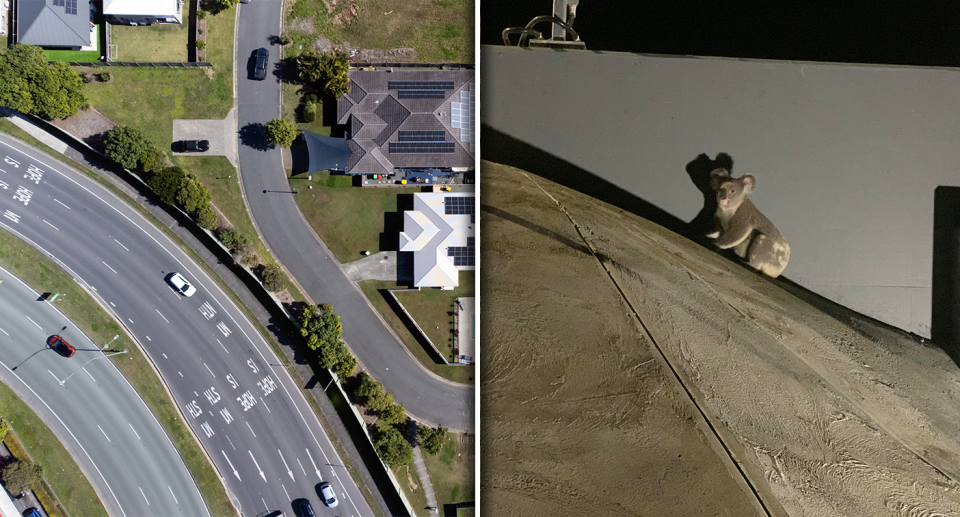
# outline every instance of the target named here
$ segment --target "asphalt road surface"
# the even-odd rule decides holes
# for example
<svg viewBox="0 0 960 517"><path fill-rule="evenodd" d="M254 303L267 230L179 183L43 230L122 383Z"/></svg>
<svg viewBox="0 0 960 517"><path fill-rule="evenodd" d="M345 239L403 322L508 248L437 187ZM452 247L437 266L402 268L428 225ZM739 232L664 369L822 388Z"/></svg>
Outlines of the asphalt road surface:
<svg viewBox="0 0 960 517"><path fill-rule="evenodd" d="M291 501L307 497L319 515L368 515L372 514L302 394L265 341L223 291L179 247L136 212L94 181L19 141L0 134L0 226L54 257L86 287L135 336L158 368L189 423L224 478L228 493L246 515L256 515L267 510L291 511ZM315 489L322 480L331 482L342 501L336 512L323 508ZM184 297L164 282L168 274L177 270L198 290L191 298Z"/></svg>
<svg viewBox="0 0 960 517"><path fill-rule="evenodd" d="M53 305L40 299L40 294L6 270L0 269L0 379L14 390L46 423L68 450L98 493L109 514L117 516L150 515L210 515L194 480L170 439L139 395L101 350L108 343L94 343ZM77 350L71 358L64 357L46 344L52 335L59 335Z"/></svg>
<svg viewBox="0 0 960 517"><path fill-rule="evenodd" d="M261 126L280 115L281 88L279 66L282 48L271 43L280 33L281 0L259 0L241 6L237 45L237 75L239 154L242 184L250 210L266 243L315 302L331 304L343 323L343 338L369 373L386 387L415 419L432 424L439 424L456 431L474 432L474 387L450 382L434 376L421 366L381 319L360 290L346 275L335 258L319 239L304 219L294 198L281 159L280 150L267 142ZM251 55L260 46L270 50L267 80L253 80Z"/></svg>

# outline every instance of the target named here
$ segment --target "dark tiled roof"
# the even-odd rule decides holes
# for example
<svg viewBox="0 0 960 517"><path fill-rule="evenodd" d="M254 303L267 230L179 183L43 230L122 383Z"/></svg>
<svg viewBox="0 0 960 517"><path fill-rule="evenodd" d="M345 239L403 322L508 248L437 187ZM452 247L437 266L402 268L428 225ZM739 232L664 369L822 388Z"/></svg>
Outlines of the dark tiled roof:
<svg viewBox="0 0 960 517"><path fill-rule="evenodd" d="M350 118L351 124L351 136L356 137L364 126L364 124L359 118L354 116Z"/></svg>
<svg viewBox="0 0 960 517"><path fill-rule="evenodd" d="M368 93L355 82L352 79L349 84L349 92L347 95L352 99L354 103L359 104Z"/></svg>
<svg viewBox="0 0 960 517"><path fill-rule="evenodd" d="M338 120L342 120L343 118L350 110L354 105L346 95L338 99L337 104Z"/></svg>
<svg viewBox="0 0 960 517"><path fill-rule="evenodd" d="M383 146L393 134L404 122L410 115L410 111L401 104L398 100L391 96L387 96L374 111L375 114L385 121L387 125L375 140L378 146Z"/></svg>

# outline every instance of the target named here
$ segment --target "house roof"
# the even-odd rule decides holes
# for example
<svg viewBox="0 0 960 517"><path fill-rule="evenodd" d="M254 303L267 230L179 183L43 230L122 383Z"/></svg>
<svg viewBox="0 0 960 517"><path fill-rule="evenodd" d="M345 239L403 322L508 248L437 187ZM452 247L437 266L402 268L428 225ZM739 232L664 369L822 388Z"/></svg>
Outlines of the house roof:
<svg viewBox="0 0 960 517"><path fill-rule="evenodd" d="M404 211L404 230L400 234L400 242L399 251L414 252L414 285L418 287L451 287L459 285L459 269L473 269L473 262L458 266L450 248L464 249L469 248L473 254L474 230L473 204L454 200L454 198L469 198L474 201L474 193L416 193L414 197L414 210ZM454 205L465 209L451 210Z"/></svg>
<svg viewBox="0 0 960 517"><path fill-rule="evenodd" d="M350 124L351 138L364 151L364 155L351 160L345 172L355 174L372 174L391 171L396 167L455 167L470 168L474 167L475 135L476 89L473 70L404 70L393 72L385 71L354 70L349 72L350 92L338 100L337 109L338 124ZM438 148L444 148L442 153L436 152ZM391 146L399 143L408 144L401 146Z"/></svg>
<svg viewBox="0 0 960 517"><path fill-rule="evenodd" d="M17 42L38 46L61 47L90 46L90 0L19 0L17 15Z"/></svg>
<svg viewBox="0 0 960 517"><path fill-rule="evenodd" d="M117 16L128 15L136 15L176 17L178 10L178 0L104 0L104 14Z"/></svg>

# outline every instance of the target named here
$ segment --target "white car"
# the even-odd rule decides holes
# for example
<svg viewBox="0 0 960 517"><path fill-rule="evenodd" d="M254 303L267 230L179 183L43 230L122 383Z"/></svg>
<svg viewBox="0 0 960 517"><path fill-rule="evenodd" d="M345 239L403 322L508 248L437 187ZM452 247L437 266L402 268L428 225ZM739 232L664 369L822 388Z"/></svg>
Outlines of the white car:
<svg viewBox="0 0 960 517"><path fill-rule="evenodd" d="M338 503L335 495L330 483L325 482L320 485L320 489L321 497L326 505L331 508L337 507Z"/></svg>
<svg viewBox="0 0 960 517"><path fill-rule="evenodd" d="M167 281L179 292L186 297L190 297L196 292L196 288L191 285L181 274L174 272L167 277Z"/></svg>

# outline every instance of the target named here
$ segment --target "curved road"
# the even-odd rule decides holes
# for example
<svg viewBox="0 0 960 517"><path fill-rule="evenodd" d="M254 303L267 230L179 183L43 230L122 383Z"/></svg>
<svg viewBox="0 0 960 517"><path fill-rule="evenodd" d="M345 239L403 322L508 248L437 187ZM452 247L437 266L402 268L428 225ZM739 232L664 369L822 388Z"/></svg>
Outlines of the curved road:
<svg viewBox="0 0 960 517"><path fill-rule="evenodd" d="M309 498L319 515L368 515L372 514L298 387L259 333L214 281L180 248L133 209L94 181L19 141L0 134L0 226L58 260L138 340L160 372L191 427L223 477L229 495L245 515L256 515L268 510L292 511L291 500ZM336 512L321 505L314 487L322 481L331 481L342 502ZM184 298L165 283L165 275L179 270L198 290L191 298ZM164 496L159 486L144 494L151 501Z"/></svg>
<svg viewBox="0 0 960 517"><path fill-rule="evenodd" d="M280 32L282 0L259 0L241 5L237 43L237 71L238 127L241 136L238 148L242 185L250 211L266 244L314 301L330 303L341 317L344 340L367 370L387 388L415 419L434 425L439 424L458 432L474 432L474 387L450 382L435 376L420 365L376 312L358 287L346 275L333 255L323 244L304 218L293 197L282 161L279 148L265 149L265 141L249 128L279 117L281 88L279 73L280 46L270 43ZM270 52L267 81L251 80L250 56L259 47L267 47Z"/></svg>
<svg viewBox="0 0 960 517"><path fill-rule="evenodd" d="M53 305L39 299L39 294L8 271L0 269L0 378L41 417L71 454L97 492L109 514L114 516L155 515L210 515L196 483L170 439L140 396L111 361L100 350L106 343L95 344ZM47 338L57 333L77 349L73 357L65 358L47 346Z"/></svg>

